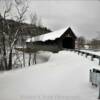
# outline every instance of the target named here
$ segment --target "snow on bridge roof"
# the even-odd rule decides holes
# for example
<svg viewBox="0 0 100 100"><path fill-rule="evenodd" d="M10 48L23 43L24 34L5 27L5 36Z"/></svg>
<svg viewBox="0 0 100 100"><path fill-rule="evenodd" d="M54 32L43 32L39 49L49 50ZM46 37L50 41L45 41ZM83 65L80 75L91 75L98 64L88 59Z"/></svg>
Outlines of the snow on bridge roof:
<svg viewBox="0 0 100 100"><path fill-rule="evenodd" d="M68 28L65 28L52 32L47 33L42 35L31 37L33 38L29 38L25 41L28 42L30 42L43 41L43 42L49 40L55 40L57 38L61 37L64 33L64 32L70 28L71 27L66 27Z"/></svg>

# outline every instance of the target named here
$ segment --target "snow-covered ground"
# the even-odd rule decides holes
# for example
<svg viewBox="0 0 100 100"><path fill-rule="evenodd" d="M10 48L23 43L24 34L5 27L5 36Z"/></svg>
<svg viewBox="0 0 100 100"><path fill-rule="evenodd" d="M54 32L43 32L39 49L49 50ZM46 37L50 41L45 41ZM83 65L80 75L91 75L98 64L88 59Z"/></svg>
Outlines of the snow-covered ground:
<svg viewBox="0 0 100 100"><path fill-rule="evenodd" d="M48 61L50 56L52 53L50 52L44 51L40 51L36 53L36 63L39 64L44 63ZM18 55L16 56L15 54L13 57L13 62L14 66L13 69L24 67L23 64L23 52L19 51L16 52L18 53L14 53ZM26 67L29 66L29 53L25 53L25 65ZM33 59L34 61L34 53L31 53L31 56L30 65L33 65L34 63ZM19 57L19 59L16 58ZM18 63L17 64L17 65L14 64ZM18 64L19 64L19 65L18 66ZM22 65L22 66L21 67L21 65Z"/></svg>
<svg viewBox="0 0 100 100"><path fill-rule="evenodd" d="M98 96L98 88L92 86L89 82L89 69L95 66L95 67L99 67L97 62L93 62L83 56L80 56L73 52L67 51L60 51L59 53L53 54L51 53L50 57L48 62L31 66L23 69L19 69L15 71L11 71L2 73L0 73L0 100L97 100Z"/></svg>

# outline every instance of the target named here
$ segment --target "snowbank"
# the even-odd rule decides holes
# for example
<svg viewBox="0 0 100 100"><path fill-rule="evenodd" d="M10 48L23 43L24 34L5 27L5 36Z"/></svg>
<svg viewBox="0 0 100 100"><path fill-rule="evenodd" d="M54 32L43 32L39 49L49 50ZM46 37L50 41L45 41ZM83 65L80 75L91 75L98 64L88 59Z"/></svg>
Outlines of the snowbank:
<svg viewBox="0 0 100 100"><path fill-rule="evenodd" d="M98 94L98 89L91 86L91 85L89 82L89 69L93 67L94 66L98 67L98 65L94 62L92 62L84 57L80 56L79 56L75 53L68 51L62 51L57 54L51 54L50 60L46 63L40 64L26 68L14 71L11 71L3 73L0 74L0 100L97 100ZM51 99L49 98L50 96L51 98ZM57 99L54 98L57 97Z"/></svg>

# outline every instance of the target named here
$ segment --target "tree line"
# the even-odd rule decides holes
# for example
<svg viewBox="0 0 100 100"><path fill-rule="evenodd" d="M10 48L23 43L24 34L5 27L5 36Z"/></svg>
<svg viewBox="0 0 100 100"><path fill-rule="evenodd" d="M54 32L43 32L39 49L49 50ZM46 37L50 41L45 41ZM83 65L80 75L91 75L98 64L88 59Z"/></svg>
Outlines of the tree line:
<svg viewBox="0 0 100 100"><path fill-rule="evenodd" d="M0 14L0 70L10 70L15 66L15 62L17 65L18 61L21 63L21 67L23 63L24 68L25 66L25 54L24 50L25 46L25 38L26 36L30 36L30 37L46 33L52 31L48 29L42 25L42 19L40 18L38 19L37 15L32 13L28 16L30 16L30 24L26 24L25 21L26 13L27 13L29 8L28 4L28 0L13 0L9 1L5 0L0 0L0 2L5 1L4 2L5 4L5 8L3 10L2 14ZM23 50L23 55L22 53L23 60L21 61L17 51L15 49L17 45L18 47L18 42L21 41ZM14 8L16 12L16 15L14 16L10 16L11 12ZM13 64L13 59L15 55L16 57L16 59L14 63ZM10 18L10 19L7 18L11 17ZM36 55L37 54L33 55L36 56Z"/></svg>
<svg viewBox="0 0 100 100"><path fill-rule="evenodd" d="M81 49L86 49L84 48L91 49L95 49L93 50L97 49L100 49L100 39L98 38L94 38L90 40L87 40L85 37L81 36L80 37L79 36L77 40L78 48ZM86 47L87 45L88 47L89 48Z"/></svg>

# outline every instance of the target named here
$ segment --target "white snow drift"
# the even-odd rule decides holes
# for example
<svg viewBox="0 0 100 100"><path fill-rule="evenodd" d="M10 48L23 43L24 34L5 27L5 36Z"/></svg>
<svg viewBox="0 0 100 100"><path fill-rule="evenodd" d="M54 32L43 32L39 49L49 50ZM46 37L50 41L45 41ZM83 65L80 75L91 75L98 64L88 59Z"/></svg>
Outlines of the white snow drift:
<svg viewBox="0 0 100 100"><path fill-rule="evenodd" d="M79 56L75 53L67 51L62 51L57 54L51 54L51 56L48 62L47 63L39 64L27 68L14 71L5 72L0 74L0 100L97 100L98 94L98 89L92 86L89 82L89 69L95 66L95 67L99 67L98 66L95 62L91 62L90 60L85 58L86 57Z"/></svg>

